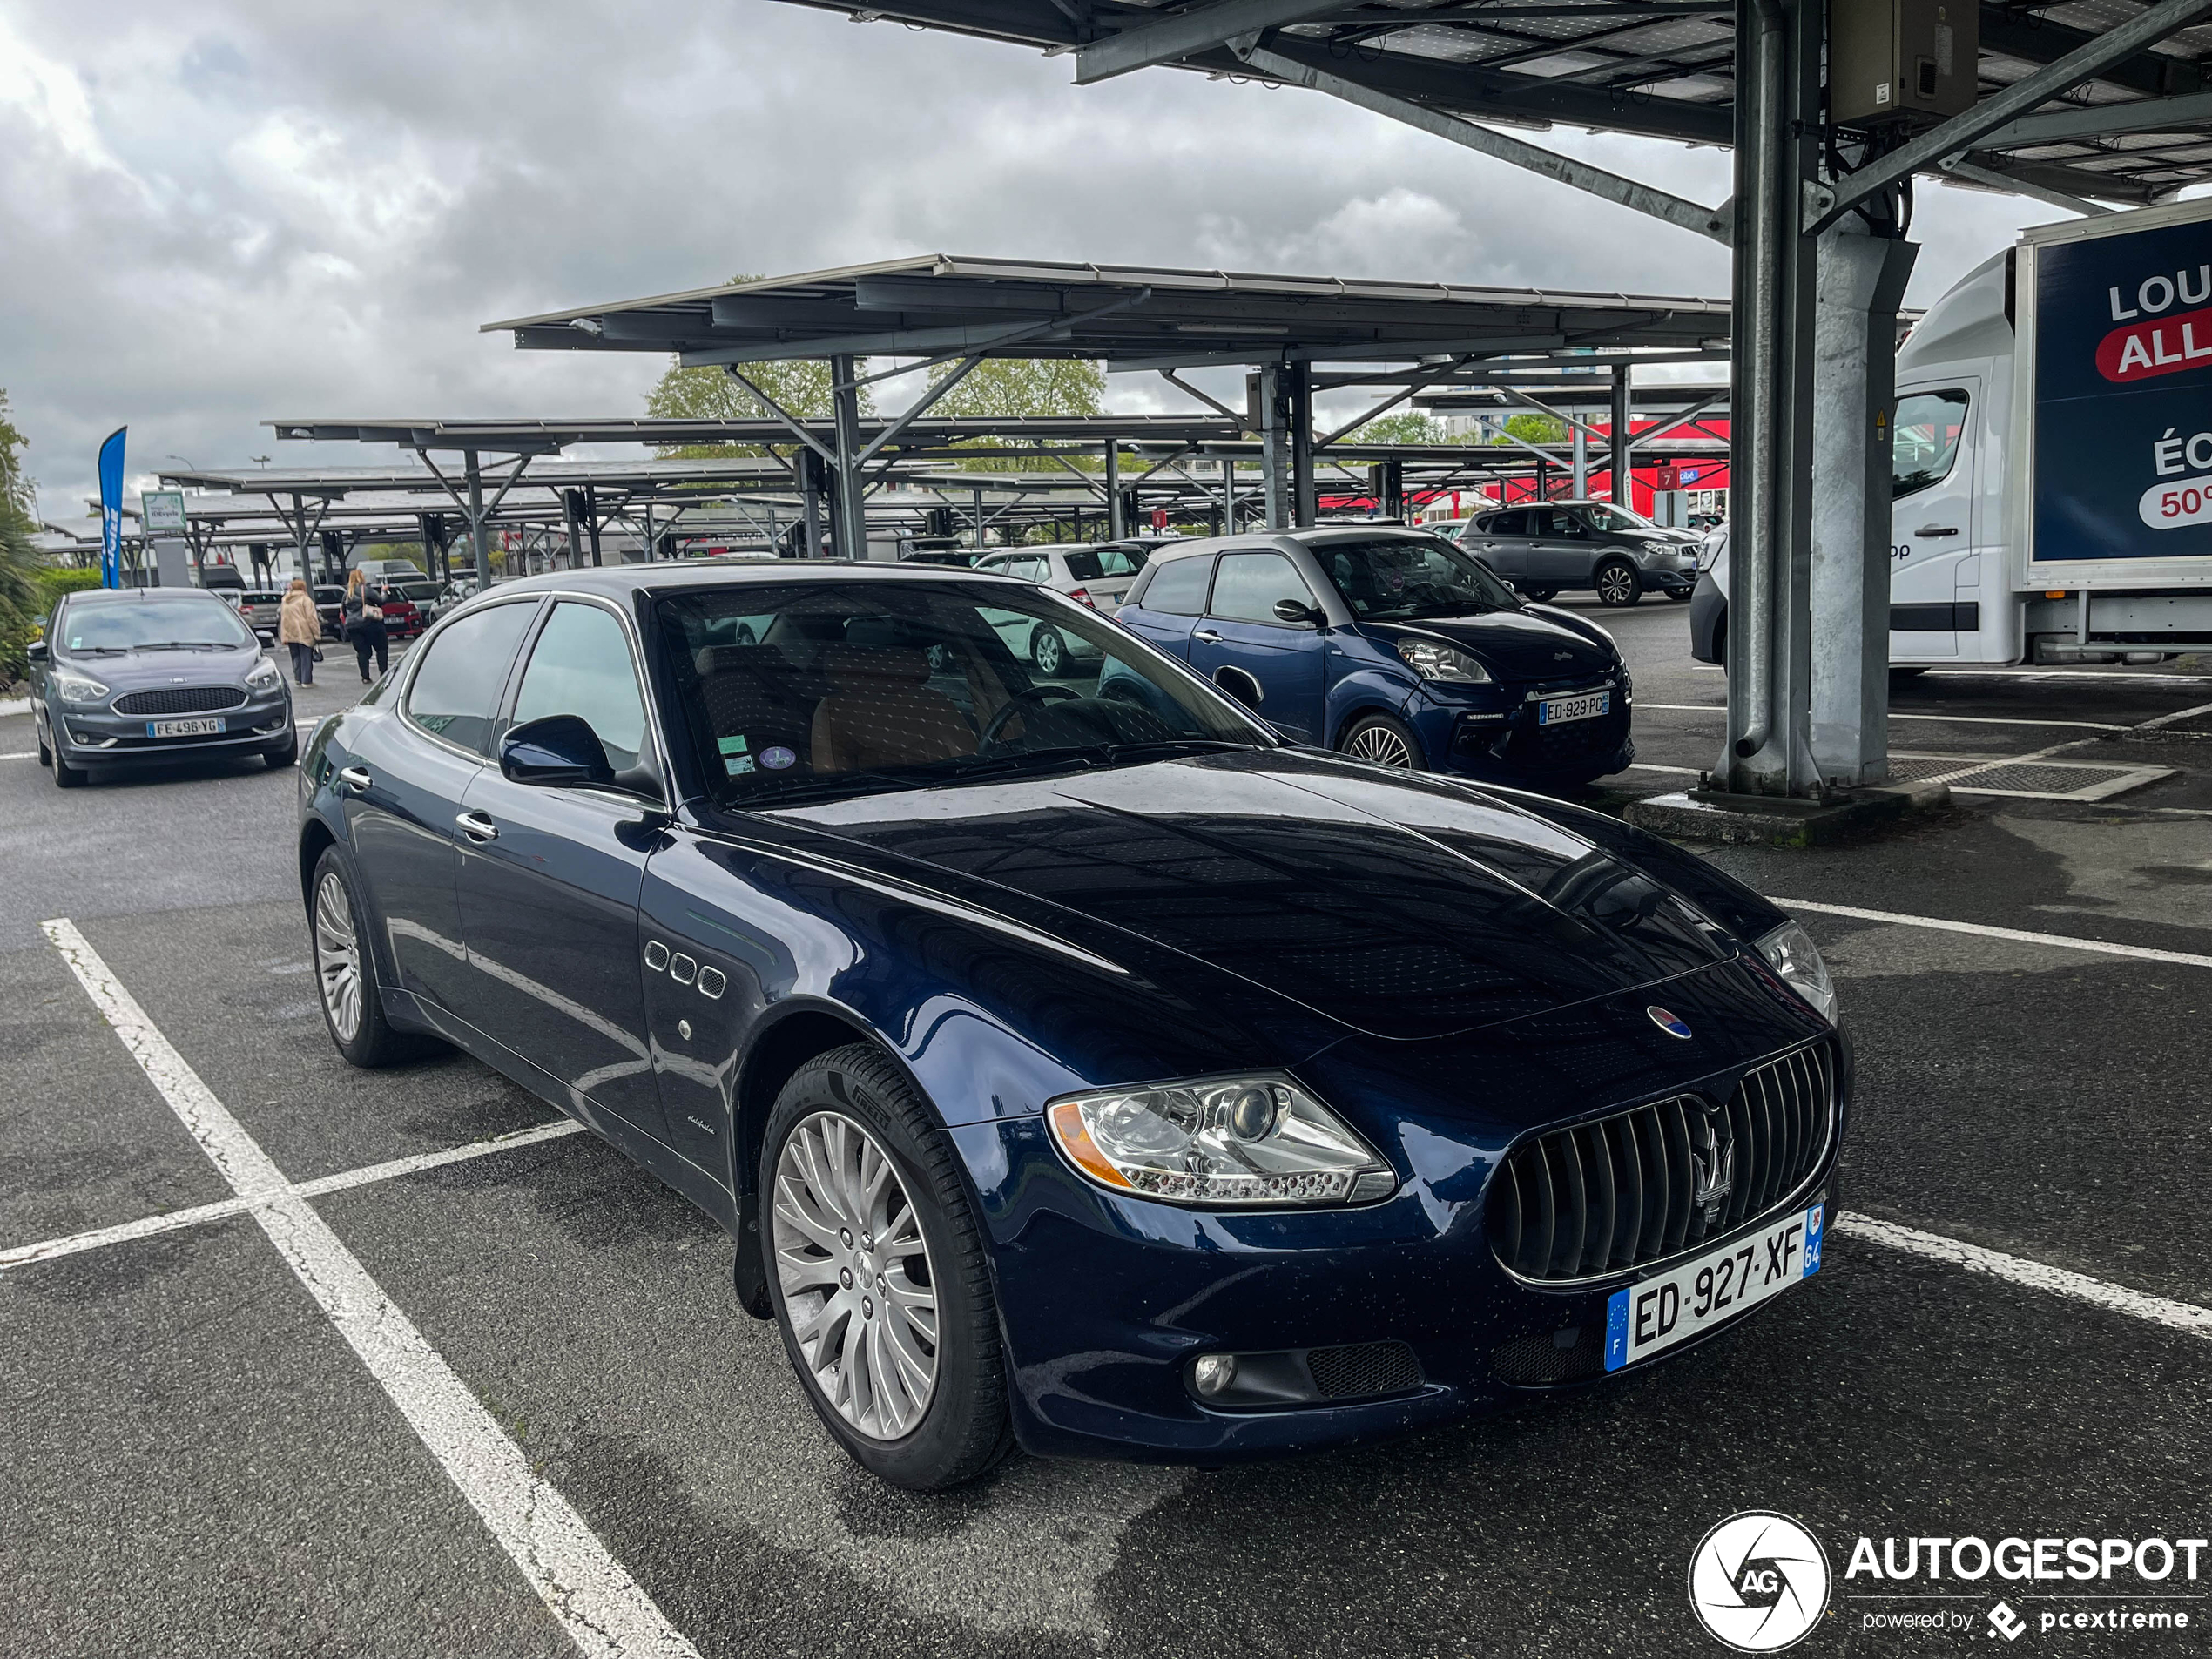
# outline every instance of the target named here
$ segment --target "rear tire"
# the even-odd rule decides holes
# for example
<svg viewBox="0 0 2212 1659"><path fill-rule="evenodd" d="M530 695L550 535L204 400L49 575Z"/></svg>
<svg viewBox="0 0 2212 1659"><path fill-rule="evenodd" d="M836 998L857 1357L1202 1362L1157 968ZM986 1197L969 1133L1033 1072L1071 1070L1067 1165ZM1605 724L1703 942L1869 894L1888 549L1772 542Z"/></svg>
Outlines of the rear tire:
<svg viewBox="0 0 2212 1659"><path fill-rule="evenodd" d="M1633 606L1638 603L1643 592L1641 579L1634 566L1626 560L1615 557L1603 560L1594 573L1593 584L1602 605L1616 608Z"/></svg>
<svg viewBox="0 0 2212 1659"><path fill-rule="evenodd" d="M765 1129L759 1172L764 1265L785 1348L808 1399L831 1435L853 1460L890 1484L914 1491L940 1492L976 1480L1013 1448L1003 1353L983 1244L950 1145L933 1114L879 1049L860 1042L821 1055L802 1066L782 1089ZM886 1423L914 1409L915 1361L934 1367L913 1422ZM872 1378L894 1373L895 1401L874 1394ZM832 1148L849 1149L849 1171L821 1156ZM904 1312L927 1302L927 1317Z"/></svg>
<svg viewBox="0 0 2212 1659"><path fill-rule="evenodd" d="M1557 588L1544 586L1531 586L1521 589L1522 596L1531 602L1540 604L1548 603L1557 596Z"/></svg>
<svg viewBox="0 0 2212 1659"><path fill-rule="evenodd" d="M1034 630L1030 645L1032 661L1042 675L1048 678L1057 678L1067 671L1069 654L1064 640L1055 629L1048 624L1040 624Z"/></svg>
<svg viewBox="0 0 2212 1659"><path fill-rule="evenodd" d="M419 1057L436 1049L435 1040L395 1029L385 1017L366 920L345 865L334 847L327 847L314 867L308 903L311 960L327 1028L337 1049L351 1064L362 1069L378 1069Z"/></svg>
<svg viewBox="0 0 2212 1659"><path fill-rule="evenodd" d="M1355 719L1345 731L1338 747L1350 758L1394 769L1421 769L1423 762L1419 741L1410 727L1394 718L1385 714L1369 714Z"/></svg>

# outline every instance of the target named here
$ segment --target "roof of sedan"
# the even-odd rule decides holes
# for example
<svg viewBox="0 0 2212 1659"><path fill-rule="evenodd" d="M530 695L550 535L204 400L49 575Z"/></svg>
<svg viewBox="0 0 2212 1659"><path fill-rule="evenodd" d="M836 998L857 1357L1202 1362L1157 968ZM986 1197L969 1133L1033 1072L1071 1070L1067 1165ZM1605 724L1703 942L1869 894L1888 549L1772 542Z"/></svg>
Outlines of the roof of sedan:
<svg viewBox="0 0 2212 1659"><path fill-rule="evenodd" d="M1412 527L1394 523L1333 523L1301 528L1248 531L1233 536L1187 539L1155 548L1149 557L1153 563L1170 562L1187 556L1228 549L1252 548L1265 541L1291 541L1308 545L1391 537L1414 539L1433 538L1435 532L1431 527Z"/></svg>
<svg viewBox="0 0 2212 1659"><path fill-rule="evenodd" d="M949 579L1002 583L1020 580L995 572L911 563L761 559L724 562L702 560L578 568L502 583L485 591L502 595L558 590L583 590L617 597L641 589L668 590L760 583L881 581L941 583Z"/></svg>

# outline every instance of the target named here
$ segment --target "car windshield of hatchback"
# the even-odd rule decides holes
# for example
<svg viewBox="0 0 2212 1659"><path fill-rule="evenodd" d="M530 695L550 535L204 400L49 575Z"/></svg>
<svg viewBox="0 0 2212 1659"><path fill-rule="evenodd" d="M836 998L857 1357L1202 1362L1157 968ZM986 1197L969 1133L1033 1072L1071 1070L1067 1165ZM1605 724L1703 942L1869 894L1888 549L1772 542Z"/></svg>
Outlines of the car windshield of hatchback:
<svg viewBox="0 0 2212 1659"><path fill-rule="evenodd" d="M210 596L204 597L84 603L70 605L63 620L63 649L68 653L114 654L134 651L233 649L253 644L254 637L227 603Z"/></svg>
<svg viewBox="0 0 2212 1659"><path fill-rule="evenodd" d="M949 581L746 585L683 593L661 601L658 617L676 683L671 743L690 742L720 805L745 808L1036 772L1130 765L1179 755L1276 746L1278 740L1237 705L1115 624L1042 590ZM1040 650L1036 640L1048 630L1058 638ZM1040 660L1057 665L1050 678L1034 665Z"/></svg>
<svg viewBox="0 0 2212 1659"><path fill-rule="evenodd" d="M1601 534L1607 534L1656 528L1651 521L1629 509L1615 505L1595 505L1581 509L1590 526Z"/></svg>
<svg viewBox="0 0 2212 1659"><path fill-rule="evenodd" d="M1363 622L1444 617L1520 608L1514 593L1481 562L1441 538L1425 536L1322 543L1310 550L1355 617Z"/></svg>

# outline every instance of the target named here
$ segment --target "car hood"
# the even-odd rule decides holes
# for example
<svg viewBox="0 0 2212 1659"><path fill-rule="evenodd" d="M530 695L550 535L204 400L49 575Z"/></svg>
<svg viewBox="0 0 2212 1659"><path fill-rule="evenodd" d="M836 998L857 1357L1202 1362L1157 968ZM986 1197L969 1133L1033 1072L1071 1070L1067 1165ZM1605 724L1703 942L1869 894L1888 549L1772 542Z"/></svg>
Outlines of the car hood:
<svg viewBox="0 0 2212 1659"><path fill-rule="evenodd" d="M879 867L972 903L1007 910L1109 958L1117 935L1135 935L1248 981L1345 1027L1388 1040L1431 1039L1565 1008L1732 960L1734 941L1676 893L1575 833L1468 786L1359 766L1312 751L1244 752L1019 782L867 797L762 815L768 821L838 837L846 860L867 848Z"/></svg>
<svg viewBox="0 0 2212 1659"><path fill-rule="evenodd" d="M1615 648L1538 612L1525 610L1388 623L1362 623L1362 630L1393 650L1397 638L1405 635L1435 635L1474 651L1499 678L1513 679L1578 679L1615 668L1619 657Z"/></svg>
<svg viewBox="0 0 2212 1659"><path fill-rule="evenodd" d="M107 656L57 652L52 659L55 666L96 679L117 691L178 685L237 685L262 656L259 644L222 650L167 650Z"/></svg>

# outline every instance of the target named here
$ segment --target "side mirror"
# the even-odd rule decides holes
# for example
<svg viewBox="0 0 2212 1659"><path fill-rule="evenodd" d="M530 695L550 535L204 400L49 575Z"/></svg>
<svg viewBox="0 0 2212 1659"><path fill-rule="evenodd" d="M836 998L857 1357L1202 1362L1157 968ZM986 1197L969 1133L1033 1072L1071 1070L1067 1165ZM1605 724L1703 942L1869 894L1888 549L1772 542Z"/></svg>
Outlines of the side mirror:
<svg viewBox="0 0 2212 1659"><path fill-rule="evenodd" d="M28 661L37 663L44 662L49 659L49 645L44 640L33 640L26 645L26 657Z"/></svg>
<svg viewBox="0 0 2212 1659"><path fill-rule="evenodd" d="M570 713L546 717L512 727L500 743L500 771L509 780L522 784L551 787L613 785L616 776L602 742L587 721Z"/></svg>
<svg viewBox="0 0 2212 1659"><path fill-rule="evenodd" d="M255 629L257 641L264 647L273 646L277 643L274 632L266 629Z"/></svg>
<svg viewBox="0 0 2212 1659"><path fill-rule="evenodd" d="M1218 689L1244 706L1256 712L1264 700L1264 691L1255 677L1242 670L1231 666L1224 666L1215 671L1214 681Z"/></svg>
<svg viewBox="0 0 2212 1659"><path fill-rule="evenodd" d="M1280 620L1287 624L1304 625L1317 625L1325 620L1325 613L1318 608L1291 598L1276 601L1272 613Z"/></svg>

